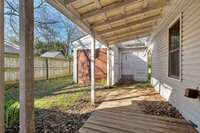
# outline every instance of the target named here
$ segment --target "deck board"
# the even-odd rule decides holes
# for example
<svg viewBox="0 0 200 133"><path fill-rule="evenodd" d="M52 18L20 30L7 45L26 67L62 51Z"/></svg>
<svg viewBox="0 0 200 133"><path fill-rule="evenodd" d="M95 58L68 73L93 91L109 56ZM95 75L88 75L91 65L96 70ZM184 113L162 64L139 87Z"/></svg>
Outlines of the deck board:
<svg viewBox="0 0 200 133"><path fill-rule="evenodd" d="M155 94L154 99L152 99L152 96L148 95L148 91L143 91L145 92L138 91L139 93L136 93L136 91L132 91L127 92L122 89L121 91L117 90L111 94L107 96L106 100L101 104L82 127L79 131L81 133L197 133L197 132L192 126L188 124L186 120L182 119L178 119L164 116L157 116L144 113L144 111L137 105L138 99L139 101L151 99L149 100L161 100L160 96L157 96L160 94ZM138 94L142 95L138 97ZM137 95L137 97L134 96Z"/></svg>

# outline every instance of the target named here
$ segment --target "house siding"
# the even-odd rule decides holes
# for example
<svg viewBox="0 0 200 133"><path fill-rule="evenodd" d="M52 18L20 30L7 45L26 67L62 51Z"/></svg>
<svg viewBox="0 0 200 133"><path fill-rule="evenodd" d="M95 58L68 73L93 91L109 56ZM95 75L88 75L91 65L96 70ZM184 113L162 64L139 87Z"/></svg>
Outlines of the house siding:
<svg viewBox="0 0 200 133"><path fill-rule="evenodd" d="M123 75L125 75L125 79L123 79L123 76L122 77L122 81L127 80L129 79L126 79L126 75L133 75L133 79L131 80L140 81L138 82L143 81L143 82L148 80L148 73L147 52L146 47L142 48L126 49L125 50L123 49L120 51L121 55L121 59L122 65L121 67L122 71L122 75Z"/></svg>
<svg viewBox="0 0 200 133"><path fill-rule="evenodd" d="M200 85L200 0L174 0L167 9L168 11L167 15L163 19L163 23L159 26L163 27L155 35L152 41L152 78L151 82L155 89L160 92L161 95L178 109L183 115L186 119L191 121L197 125L198 125L198 131L200 131L200 99L192 99L184 97L185 89L188 88L195 88ZM172 21L173 21L182 13L182 34L181 57L181 80L172 79L168 77L168 28Z"/></svg>

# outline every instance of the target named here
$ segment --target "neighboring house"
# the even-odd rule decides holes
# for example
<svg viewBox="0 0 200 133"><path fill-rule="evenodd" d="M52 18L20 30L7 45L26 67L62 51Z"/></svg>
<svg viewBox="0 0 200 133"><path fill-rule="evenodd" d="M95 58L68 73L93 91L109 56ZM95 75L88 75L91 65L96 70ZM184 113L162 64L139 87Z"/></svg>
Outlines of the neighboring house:
<svg viewBox="0 0 200 133"><path fill-rule="evenodd" d="M8 53L19 54L19 50L20 48L18 45L8 41L6 41L4 42L5 46L5 53Z"/></svg>
<svg viewBox="0 0 200 133"><path fill-rule="evenodd" d="M142 81L146 81L148 76L147 75L147 55L146 48L143 44L133 41L126 45L121 46L121 44L117 45L111 47L109 51L110 57L110 81L112 85L116 84L118 82L123 79L128 80ZM89 35L75 41L72 43L74 50L74 73L73 71L74 82L79 83L89 83L90 77L90 42L91 44L93 38ZM96 79L98 79L98 75L100 75L101 79L107 80L106 79L106 77L108 70L107 64L108 56L107 57L108 52L107 48L102 44L96 40Z"/></svg>
<svg viewBox="0 0 200 133"><path fill-rule="evenodd" d="M161 21L160 20L160 25L155 33L151 42L152 56L152 84L159 93L182 113L185 118L189 121L200 131L200 99L194 99L184 96L186 88L196 89L200 88L200 4L199 0L174 0L170 5L165 11Z"/></svg>
<svg viewBox="0 0 200 133"><path fill-rule="evenodd" d="M55 58L64 59L65 58L62 52L58 51L49 51L44 53L40 56L42 57L49 58Z"/></svg>

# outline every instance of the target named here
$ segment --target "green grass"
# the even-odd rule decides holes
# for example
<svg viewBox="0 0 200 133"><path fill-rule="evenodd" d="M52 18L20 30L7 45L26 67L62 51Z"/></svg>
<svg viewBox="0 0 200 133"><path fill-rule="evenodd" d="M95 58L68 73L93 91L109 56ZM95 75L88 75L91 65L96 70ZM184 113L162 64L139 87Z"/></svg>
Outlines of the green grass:
<svg viewBox="0 0 200 133"><path fill-rule="evenodd" d="M35 102L35 108L40 109L67 109L67 107L71 106L72 105L77 101L78 101L83 94L83 92L76 92L78 93L70 94L61 94L54 96L47 96L40 99L36 99Z"/></svg>
<svg viewBox="0 0 200 133"><path fill-rule="evenodd" d="M82 91L72 92L70 91L74 88L73 85L72 77L65 77L63 78L55 79L47 81L37 81L34 86L35 88L34 94L35 96L35 109L41 110L42 109L57 109L61 110L66 109L71 106L83 96L86 92ZM6 123L6 127L12 127L12 126L18 118L19 108L19 90L18 85L15 85L6 89L6 113L7 111L5 118L7 119ZM13 116L13 112L16 113L16 116Z"/></svg>

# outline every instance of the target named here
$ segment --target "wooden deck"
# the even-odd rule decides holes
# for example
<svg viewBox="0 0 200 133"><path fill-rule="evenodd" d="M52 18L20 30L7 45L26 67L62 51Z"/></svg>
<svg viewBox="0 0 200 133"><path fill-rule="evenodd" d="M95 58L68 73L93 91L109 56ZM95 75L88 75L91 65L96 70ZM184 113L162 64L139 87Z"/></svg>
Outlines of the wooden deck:
<svg viewBox="0 0 200 133"><path fill-rule="evenodd" d="M144 113L143 109L137 104L146 101L154 101L152 102L160 101L167 102L161 98L159 94L155 92L151 89L146 90L140 89L142 90L135 90L125 89L121 88L123 89L118 89L107 96L105 100L97 109L91 116L84 125L79 131L81 133L196 133L198 132L183 119L178 119L169 117L157 116Z"/></svg>

